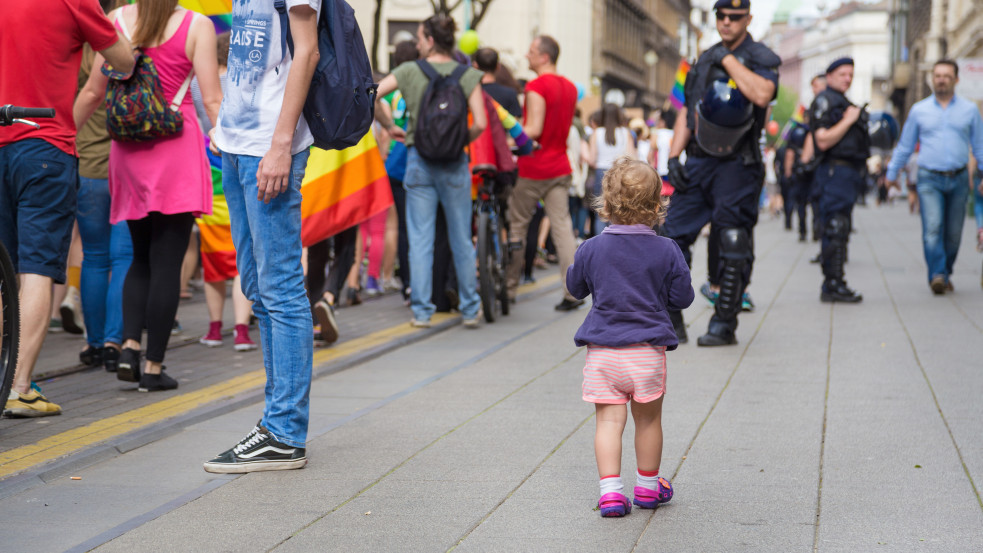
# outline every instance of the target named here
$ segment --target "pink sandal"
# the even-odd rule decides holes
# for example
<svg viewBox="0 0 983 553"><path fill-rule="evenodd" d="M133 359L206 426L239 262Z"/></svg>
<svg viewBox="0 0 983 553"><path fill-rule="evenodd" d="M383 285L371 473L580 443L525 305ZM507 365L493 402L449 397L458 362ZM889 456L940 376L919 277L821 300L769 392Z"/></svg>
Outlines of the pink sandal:
<svg viewBox="0 0 983 553"><path fill-rule="evenodd" d="M672 499L673 495L673 489L671 483L667 480L660 477L658 480L658 490L652 490L639 486L634 487L634 498L633 503L638 506L645 509L654 509L661 504L666 503Z"/></svg>
<svg viewBox="0 0 983 553"><path fill-rule="evenodd" d="M611 492L603 495L599 500L598 505L602 517L622 517L631 512L631 505L626 496L617 492Z"/></svg>

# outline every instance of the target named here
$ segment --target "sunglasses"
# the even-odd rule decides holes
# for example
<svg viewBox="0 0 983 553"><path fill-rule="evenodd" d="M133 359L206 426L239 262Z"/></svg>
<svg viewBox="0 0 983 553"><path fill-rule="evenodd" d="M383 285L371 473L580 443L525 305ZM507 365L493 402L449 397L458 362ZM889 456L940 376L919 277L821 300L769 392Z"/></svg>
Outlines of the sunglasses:
<svg viewBox="0 0 983 553"><path fill-rule="evenodd" d="M723 21L724 19L728 19L732 22L740 22L749 14L745 13L724 13L716 10L715 14L717 21Z"/></svg>

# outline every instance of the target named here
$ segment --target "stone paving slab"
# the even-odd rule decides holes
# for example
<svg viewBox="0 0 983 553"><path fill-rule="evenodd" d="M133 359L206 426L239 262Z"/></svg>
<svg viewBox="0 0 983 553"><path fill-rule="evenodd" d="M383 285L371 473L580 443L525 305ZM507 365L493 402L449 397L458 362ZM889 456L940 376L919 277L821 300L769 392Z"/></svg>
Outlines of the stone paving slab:
<svg viewBox="0 0 983 553"><path fill-rule="evenodd" d="M456 328L315 382L316 414L309 446L310 464L302 471L215 478L200 471L201 459L239 438L260 412L251 405L81 471L88 489L63 479L0 501L0 511L18 510L17 525L0 524L0 533L13 548L28 538L52 551L77 547L102 551L194 550L289 551L332 550L473 551L974 551L982 548L983 508L979 494L983 415L978 399L983 383L978 361L983 355L979 261L969 227L955 278L956 294L936 298L928 291L921 259L918 222L901 207L858 209L847 277L866 297L860 306L819 303L820 268L807 262L818 246L800 243L764 214L756 233L755 312L742 315L737 347L705 349L690 343L670 353L662 474L675 479L676 498L656 511L636 510L623 520L602 519L596 514L597 477L593 451L593 409L579 398L583 351L572 347L572 335L586 311L564 315L552 312L552 295L519 304L513 316L474 332ZM710 311L700 296L686 313L692 341L704 330ZM623 441L625 487L633 486L634 454L630 431ZM59 533L27 536L20 531L33 518L60 529ZM92 509L104 518L82 526L77 515L94 501L110 505ZM141 473L173 480L173 487L140 487ZM694 275L705 274L705 242L695 251ZM116 473L124 491L109 489Z"/></svg>

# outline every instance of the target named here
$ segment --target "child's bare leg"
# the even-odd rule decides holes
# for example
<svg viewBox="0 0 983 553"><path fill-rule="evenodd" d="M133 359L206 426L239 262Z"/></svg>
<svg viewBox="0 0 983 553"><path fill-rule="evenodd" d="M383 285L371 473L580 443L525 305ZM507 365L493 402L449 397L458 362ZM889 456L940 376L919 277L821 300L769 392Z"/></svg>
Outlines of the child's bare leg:
<svg viewBox="0 0 983 553"><path fill-rule="evenodd" d="M663 436L661 420L663 397L647 403L639 403L632 400L631 410L635 425L635 446L638 470L658 473L660 467L663 445Z"/></svg>
<svg viewBox="0 0 983 553"><path fill-rule="evenodd" d="M621 475L622 438L627 419L627 407L623 404L595 404L596 410L595 452L600 479L601 478L614 475Z"/></svg>

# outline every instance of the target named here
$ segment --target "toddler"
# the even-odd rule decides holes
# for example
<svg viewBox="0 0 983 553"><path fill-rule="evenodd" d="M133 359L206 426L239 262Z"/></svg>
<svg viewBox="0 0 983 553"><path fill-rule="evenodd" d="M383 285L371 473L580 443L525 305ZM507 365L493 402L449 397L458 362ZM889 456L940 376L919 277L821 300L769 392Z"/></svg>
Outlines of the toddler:
<svg viewBox="0 0 983 553"><path fill-rule="evenodd" d="M576 345L588 347L584 372L583 399L596 405L595 452L600 480L600 497L598 505L602 517L620 517L630 512L631 504L625 495L621 477L621 447L629 400L634 421L637 470L633 504L650 510L670 500L673 492L670 482L659 475L663 441L661 422L662 402L665 389L665 352L676 348L679 344L667 311L687 308L694 298L689 269L677 244L672 240L658 236L651 228L662 221L666 209L661 193L661 180L655 170L646 163L625 157L618 159L604 177L601 197L595 200L598 214L611 223L601 233L581 244L566 275L567 288L578 300L592 295L593 306L575 336Z"/></svg>

